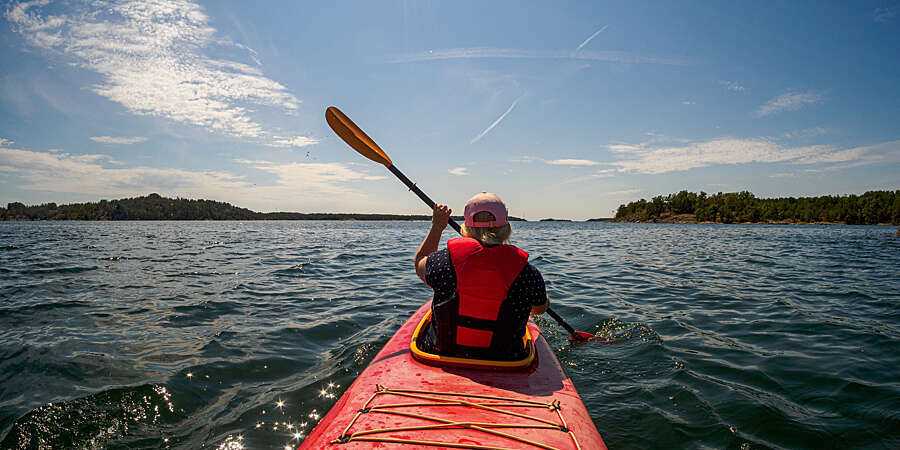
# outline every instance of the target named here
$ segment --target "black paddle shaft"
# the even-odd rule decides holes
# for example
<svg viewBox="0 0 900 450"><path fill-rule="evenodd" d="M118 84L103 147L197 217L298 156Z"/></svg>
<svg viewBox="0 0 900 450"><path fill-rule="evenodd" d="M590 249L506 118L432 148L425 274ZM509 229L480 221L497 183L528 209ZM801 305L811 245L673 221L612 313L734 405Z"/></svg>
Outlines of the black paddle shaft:
<svg viewBox="0 0 900 450"><path fill-rule="evenodd" d="M392 173L433 210L435 208L436 204L429 196L422 191L397 168L392 164L387 166L388 170ZM547 313L572 335L576 335L576 330L554 311L549 306L546 310ZM454 230L461 234L461 229L458 223L457 223L451 218L448 223Z"/></svg>
<svg viewBox="0 0 900 450"><path fill-rule="evenodd" d="M422 191L398 169L393 165L388 165L387 167L392 173L433 210L436 206L436 203ZM450 217L448 224L457 232L461 234L461 226Z"/></svg>
<svg viewBox="0 0 900 450"><path fill-rule="evenodd" d="M565 321L565 320L549 307L545 311L572 335L577 335L576 330Z"/></svg>

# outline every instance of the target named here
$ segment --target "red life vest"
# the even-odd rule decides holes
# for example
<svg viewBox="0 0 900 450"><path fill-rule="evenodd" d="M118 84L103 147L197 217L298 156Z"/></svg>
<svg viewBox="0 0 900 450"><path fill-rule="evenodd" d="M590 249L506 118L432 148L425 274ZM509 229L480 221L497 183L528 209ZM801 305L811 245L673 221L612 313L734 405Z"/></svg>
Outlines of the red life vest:
<svg viewBox="0 0 900 450"><path fill-rule="evenodd" d="M455 270L458 298L458 319L455 336L456 345L478 348L490 348L501 307L511 286L528 261L528 253L512 245L482 246L480 242L471 238L456 238L448 241L448 248Z"/></svg>

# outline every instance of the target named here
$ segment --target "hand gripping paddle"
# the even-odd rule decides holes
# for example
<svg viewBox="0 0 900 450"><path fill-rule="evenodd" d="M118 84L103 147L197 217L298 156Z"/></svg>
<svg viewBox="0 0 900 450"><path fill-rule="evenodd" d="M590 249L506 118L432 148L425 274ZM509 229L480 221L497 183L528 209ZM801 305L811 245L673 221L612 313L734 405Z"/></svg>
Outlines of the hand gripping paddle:
<svg viewBox="0 0 900 450"><path fill-rule="evenodd" d="M325 115L327 123L338 136L351 147L363 156L375 162L383 165L431 208L435 209L435 202L424 193L399 170L394 165L391 159L382 148L350 119L336 107L331 106L326 109ZM546 312L570 333L570 341L586 341L591 339L595 336L590 333L576 330L554 311L548 307ZM461 227L451 218L448 223L456 232L461 233Z"/></svg>

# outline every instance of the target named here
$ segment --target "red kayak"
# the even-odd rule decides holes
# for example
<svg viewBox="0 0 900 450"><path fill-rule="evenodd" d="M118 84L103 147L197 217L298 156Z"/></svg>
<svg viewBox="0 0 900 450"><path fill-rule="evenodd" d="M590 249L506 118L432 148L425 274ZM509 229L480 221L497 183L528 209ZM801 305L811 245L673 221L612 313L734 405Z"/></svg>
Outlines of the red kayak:
<svg viewBox="0 0 900 450"><path fill-rule="evenodd" d="M422 449L445 448L478 449L571 449L598 450L606 447L578 393L534 322L527 326L531 352L524 368L505 362L498 368L467 367L460 359L423 356L414 344L414 336L430 316L431 302L427 302L403 325L310 433L298 449L322 449L343 450L381 448L386 449Z"/></svg>

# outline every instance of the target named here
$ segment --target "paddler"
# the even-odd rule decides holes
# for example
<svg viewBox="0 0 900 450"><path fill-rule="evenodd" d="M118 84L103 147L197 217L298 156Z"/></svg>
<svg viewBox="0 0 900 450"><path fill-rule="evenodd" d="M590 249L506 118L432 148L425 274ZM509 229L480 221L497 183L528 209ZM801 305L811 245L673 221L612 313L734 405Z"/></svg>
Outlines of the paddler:
<svg viewBox="0 0 900 450"><path fill-rule="evenodd" d="M493 360L514 360L522 358L526 351L522 342L529 314L542 314L549 306L544 280L539 271L528 262L528 253L508 243L511 232L507 209L500 197L492 193L482 192L472 197L465 205L462 237L448 240L446 249L437 250L441 236L448 223L452 211L447 205L439 204L434 208L431 229L420 245L415 256L415 269L418 276L434 290L431 322L418 345L425 351L444 355Z"/></svg>

